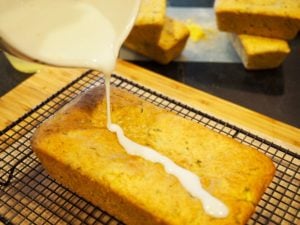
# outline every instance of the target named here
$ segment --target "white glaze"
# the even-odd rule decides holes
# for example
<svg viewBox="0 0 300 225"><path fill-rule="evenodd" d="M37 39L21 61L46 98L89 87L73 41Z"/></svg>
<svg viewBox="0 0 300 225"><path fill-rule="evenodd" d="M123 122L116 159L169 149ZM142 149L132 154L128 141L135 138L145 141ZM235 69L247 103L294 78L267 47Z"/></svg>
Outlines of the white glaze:
<svg viewBox="0 0 300 225"><path fill-rule="evenodd" d="M128 154L141 157L145 159L155 163L159 163L164 166L165 171L170 174L175 176L186 190L194 197L202 201L205 212L213 217L222 218L228 216L228 209L221 201L214 197L205 190L203 189L200 181L197 175L196 175L190 171L183 168L174 163L173 161L154 150L146 146L143 146L129 139L125 136L123 131L121 127L116 124L110 124L109 129L112 132L116 132L119 142Z"/></svg>
<svg viewBox="0 0 300 225"><path fill-rule="evenodd" d="M205 210L208 214L217 217L224 217L228 214L228 210L225 205L202 188L200 181L197 175L177 165L171 160L152 149L138 144L129 139L125 136L121 127L111 122L110 95L110 75L114 69L118 53L121 45L128 34L133 24L138 8L138 1L134 0L123 0L121 1L113 0L9 0L0 0L0 37L4 39L7 43L22 53L39 61L60 66L68 66L92 68L104 72L105 76L105 80L107 103L107 126L109 130L116 133L120 143L129 154L139 156L155 163L159 163L163 165L166 172L177 177L181 184L192 196L201 200ZM116 7L123 9L115 12Z"/></svg>

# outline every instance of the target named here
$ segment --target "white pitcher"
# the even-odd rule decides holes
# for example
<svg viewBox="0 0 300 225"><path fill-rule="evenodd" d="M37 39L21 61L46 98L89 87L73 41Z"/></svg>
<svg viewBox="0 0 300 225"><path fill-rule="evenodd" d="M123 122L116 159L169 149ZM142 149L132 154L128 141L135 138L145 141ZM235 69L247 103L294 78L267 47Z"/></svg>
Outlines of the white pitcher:
<svg viewBox="0 0 300 225"><path fill-rule="evenodd" d="M120 48L134 24L135 19L138 12L140 0L0 0L0 35L2 48L22 58L31 59L44 63L59 66L82 67L97 69L103 72L108 73L112 71Z"/></svg>

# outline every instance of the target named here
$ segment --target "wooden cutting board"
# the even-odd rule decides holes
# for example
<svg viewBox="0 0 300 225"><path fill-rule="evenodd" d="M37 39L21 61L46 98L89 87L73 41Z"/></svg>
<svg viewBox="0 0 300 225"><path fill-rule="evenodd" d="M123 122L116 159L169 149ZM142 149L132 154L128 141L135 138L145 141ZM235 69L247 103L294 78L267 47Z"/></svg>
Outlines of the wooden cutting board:
<svg viewBox="0 0 300 225"><path fill-rule="evenodd" d="M144 86L152 89L169 97L230 123L253 133L259 136L289 149L300 154L300 130L294 127L275 120L245 108L211 95L202 91L172 80L163 76L132 64L125 61L119 60L116 69L115 73L130 80L132 80ZM0 131L34 107L72 81L79 77L87 69L54 68L45 66L38 72L20 84L5 95L0 98Z"/></svg>

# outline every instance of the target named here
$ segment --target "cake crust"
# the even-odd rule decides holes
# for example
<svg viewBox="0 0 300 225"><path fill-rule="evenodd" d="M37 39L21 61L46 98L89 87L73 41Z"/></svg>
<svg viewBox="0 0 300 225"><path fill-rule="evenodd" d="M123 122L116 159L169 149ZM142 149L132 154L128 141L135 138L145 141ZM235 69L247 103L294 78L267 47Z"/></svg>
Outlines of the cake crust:
<svg viewBox="0 0 300 225"><path fill-rule="evenodd" d="M112 88L111 98L112 110L112 121L122 127L126 136L137 143L151 147L171 159L179 165L194 172L199 176L203 186L207 191L225 203L229 208L230 212L227 218L221 219L213 218L204 212L201 202L188 194L175 177L166 173L161 165L153 163L136 156L128 155L120 145L114 133L109 132L106 128L106 107L104 87L100 86L88 91L66 106L39 127L32 138L32 148L49 174L67 187L127 224L140 225L140 224L197 225L245 224L253 212L255 207L274 175L274 166L271 160L256 150L208 129L197 123L186 119L151 104L123 90Z"/></svg>

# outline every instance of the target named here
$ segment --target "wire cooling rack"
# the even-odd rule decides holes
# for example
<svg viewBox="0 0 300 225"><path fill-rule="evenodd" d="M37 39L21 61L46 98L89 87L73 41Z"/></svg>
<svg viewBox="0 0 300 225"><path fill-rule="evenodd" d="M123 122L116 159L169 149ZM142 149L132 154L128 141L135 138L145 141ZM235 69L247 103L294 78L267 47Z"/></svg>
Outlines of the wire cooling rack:
<svg viewBox="0 0 300 225"><path fill-rule="evenodd" d="M102 77L96 71L89 71L71 83L15 122L0 133L0 224L50 224L99 224L116 225L122 223L77 195L71 192L49 177L30 148L30 139L35 129L39 124L52 115L64 105L89 88L105 83ZM185 118L198 122L218 132L231 137L246 145L252 146L265 154L272 159L276 166L275 178L263 196L248 224L300 224L299 213L300 204L299 189L300 184L299 165L300 159L299 155L281 147L230 124L192 108L137 84L115 75L112 75L112 85L113 85L131 92L152 103L168 110L173 111Z"/></svg>

